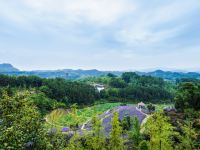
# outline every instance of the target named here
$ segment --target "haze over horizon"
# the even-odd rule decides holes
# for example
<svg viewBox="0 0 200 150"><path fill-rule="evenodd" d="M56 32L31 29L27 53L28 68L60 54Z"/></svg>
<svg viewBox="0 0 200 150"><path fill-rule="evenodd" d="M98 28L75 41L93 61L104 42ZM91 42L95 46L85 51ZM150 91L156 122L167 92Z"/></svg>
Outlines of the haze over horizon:
<svg viewBox="0 0 200 150"><path fill-rule="evenodd" d="M171 0L161 1L153 0L151 1L141 0L63 0L53 1L55 0L25 0L13 1L1 0L0 5L0 63L9 63L21 70L47 70L64 69L68 68L73 69L87 69L110 70L143 70L154 69L196 71L200 71L200 20L198 19L200 15L200 0Z"/></svg>

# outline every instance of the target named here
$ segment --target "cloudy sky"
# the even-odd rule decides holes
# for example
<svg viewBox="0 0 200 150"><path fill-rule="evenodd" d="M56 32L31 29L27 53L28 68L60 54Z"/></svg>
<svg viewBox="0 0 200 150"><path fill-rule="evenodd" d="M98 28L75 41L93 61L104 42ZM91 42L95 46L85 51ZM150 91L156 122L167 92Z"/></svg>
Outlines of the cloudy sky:
<svg viewBox="0 0 200 150"><path fill-rule="evenodd" d="M0 63L11 63L15 66L23 70L50 69L75 68L89 69L94 68L102 70L140 70L154 68L186 69L191 70L200 68L200 0L0 0Z"/></svg>

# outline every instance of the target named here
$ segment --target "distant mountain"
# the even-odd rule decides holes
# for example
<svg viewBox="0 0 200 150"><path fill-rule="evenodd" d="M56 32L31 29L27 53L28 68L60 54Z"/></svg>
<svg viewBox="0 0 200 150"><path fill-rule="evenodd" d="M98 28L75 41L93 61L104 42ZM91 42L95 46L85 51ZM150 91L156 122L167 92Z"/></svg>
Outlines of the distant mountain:
<svg viewBox="0 0 200 150"><path fill-rule="evenodd" d="M115 75L119 76L125 71L100 71L95 69L89 70L84 70L80 69L76 70L71 69L55 70L48 70L30 71L21 71L17 69L10 64L0 64L0 73L3 74L20 76L25 75L23 76L28 76L32 75L37 76L44 78L54 78L58 77L68 79L79 79L87 77L98 77L107 75L109 73L115 74ZM189 73L181 72L166 71L160 70L155 70L157 71L145 72L135 72L140 75L145 75L163 78L163 79L168 80L174 81L177 79L185 78L189 78L200 79L200 73L194 72L187 72Z"/></svg>
<svg viewBox="0 0 200 150"><path fill-rule="evenodd" d="M184 78L191 78L200 79L200 73L194 72L189 72L185 73L181 72L175 72L169 71L155 70L157 71L149 72L136 72L140 75L147 75L151 76L158 77L168 80L174 80Z"/></svg>
<svg viewBox="0 0 200 150"><path fill-rule="evenodd" d="M2 63L4 64L0 64L0 72L18 72L19 70L11 65L12 64Z"/></svg>
<svg viewBox="0 0 200 150"><path fill-rule="evenodd" d="M20 76L25 75L23 76L28 76L32 75L37 76L44 78L54 78L58 77L68 79L79 79L89 77L98 77L107 75L108 73L112 73L119 76L120 74L121 76L122 72L105 71L91 70L78 70L67 69L63 70L57 70L51 71L53 70L47 71L25 71L13 72L9 72L5 73L4 71L4 74Z"/></svg>

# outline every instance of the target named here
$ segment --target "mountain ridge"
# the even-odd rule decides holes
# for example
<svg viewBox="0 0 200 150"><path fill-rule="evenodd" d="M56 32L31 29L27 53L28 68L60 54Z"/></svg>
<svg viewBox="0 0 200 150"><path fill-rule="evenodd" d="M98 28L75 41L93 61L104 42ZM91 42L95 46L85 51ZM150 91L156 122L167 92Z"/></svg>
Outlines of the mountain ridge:
<svg viewBox="0 0 200 150"><path fill-rule="evenodd" d="M45 70L21 71L13 66L13 65L6 63L2 63L4 64L0 64L0 73L3 74L20 76L24 75L27 76L32 75L41 77L46 78L52 78L59 77L67 79L79 79L87 77L98 77L107 75L108 73L112 73L118 76L127 71L102 71L95 69L83 70L85 69L71 69ZM160 69L156 69L158 70L148 72L134 71L135 72L140 75L146 75L150 76L159 77L168 80L174 80L182 78L191 78L200 79L200 73L196 72L180 72L168 71L164 71Z"/></svg>

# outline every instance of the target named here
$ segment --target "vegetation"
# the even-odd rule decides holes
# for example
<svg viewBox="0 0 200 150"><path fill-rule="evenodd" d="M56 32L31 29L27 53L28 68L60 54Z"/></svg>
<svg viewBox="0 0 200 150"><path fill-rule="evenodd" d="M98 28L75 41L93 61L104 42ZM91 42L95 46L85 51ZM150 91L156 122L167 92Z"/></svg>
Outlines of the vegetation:
<svg viewBox="0 0 200 150"><path fill-rule="evenodd" d="M35 145L33 146L37 149L47 149L47 148L49 144L46 139L46 132L44 128L43 129L42 119L39 113L33 103L27 99L29 95L29 93L25 93L17 94L12 97L9 97L6 92L5 94L4 92L3 97L0 101L0 114L1 112L0 121L1 121L0 128L0 149L17 150L15 149L23 150L26 144Z"/></svg>
<svg viewBox="0 0 200 150"><path fill-rule="evenodd" d="M12 76L0 75L0 87L10 87L18 89L31 89L35 88L36 92L43 93L50 99L54 99L59 102L61 102L67 105L71 104L76 103L80 105L90 104L94 103L94 100L98 98L98 94L94 87L84 83L78 82L67 81L67 80L61 78L49 79L45 79L34 76L18 76L20 77Z"/></svg>
<svg viewBox="0 0 200 150"><path fill-rule="evenodd" d="M185 109L192 108L196 110L198 110L200 107L200 84L195 85L197 84L190 82L184 82L186 83L182 83L179 87L179 89L175 98L175 104L176 108L180 110L181 111L183 111Z"/></svg>
<svg viewBox="0 0 200 150"><path fill-rule="evenodd" d="M109 149L112 150L122 150L124 149L123 138L121 137L122 131L122 127L121 129L120 123L118 118L118 114L116 113L115 112L112 120L112 129L110 135Z"/></svg>
<svg viewBox="0 0 200 150"><path fill-rule="evenodd" d="M173 83L165 81L162 79L149 76L140 76L135 73L131 72L125 72L127 73L123 73L121 77L111 76L110 75L106 77L90 78L85 79L82 81L89 83L101 83L105 85L106 85L106 89L102 91L101 90L100 96L101 98L106 99L113 101L114 99L122 102L125 101L141 100L147 102L159 102L161 101L170 102L171 99L173 99L175 92L175 88Z"/></svg>
<svg viewBox="0 0 200 150"><path fill-rule="evenodd" d="M86 149L97 150L124 150L128 149L151 150L168 150L173 149L178 150L183 149L187 150L200 149L199 136L200 138L200 124L199 120L200 112L200 84L198 80L183 79L176 82L169 82L162 79L148 76L140 76L135 73L128 72L119 77L112 74L103 77L91 78L75 81L69 81L61 78L49 79L45 79L33 76L14 76L0 75L0 149L6 149L10 150L19 149L39 149L82 150ZM148 113L141 126L140 117L125 116L122 120L116 108L114 113L110 119L111 124L111 130L107 136L104 131L102 120L98 115L107 115L107 111L116 107L123 108L128 106L121 106L134 101L142 101L149 104L147 106ZM92 85L95 83L104 85L105 89L100 92ZM81 125L86 122L90 122L87 130L81 130ZM69 131L62 132L63 127L69 127ZM168 102L171 102L171 107L164 108ZM134 110L137 112L141 111L136 109ZM95 103L102 102L99 104Z"/></svg>
<svg viewBox="0 0 200 150"><path fill-rule="evenodd" d="M169 119L163 115L159 113L155 113L152 117L150 117L145 125L145 131L146 133L149 137L149 146L150 150L160 150L164 149L168 150L173 149L172 147L173 141L171 139L172 135L174 134L172 125L169 123Z"/></svg>
<svg viewBox="0 0 200 150"><path fill-rule="evenodd" d="M142 139L142 134L141 136L140 129L141 131L139 121L137 117L134 117L132 121L132 128L129 134L129 137L132 142L133 142L135 150L136 149L137 149Z"/></svg>
<svg viewBox="0 0 200 150"><path fill-rule="evenodd" d="M120 106L121 103L106 103L104 104L98 104L90 107L86 107L81 109L73 110L66 111L62 109L57 110L56 116L52 118L55 114L55 111L51 112L47 117L49 121L54 120L54 125L58 127L62 127L67 126L69 127L70 125L77 124L82 124L96 116L103 113L104 112L117 106ZM70 108L74 109L74 107L72 107L77 105L74 105ZM77 115L74 115L75 114Z"/></svg>
<svg viewBox="0 0 200 150"><path fill-rule="evenodd" d="M92 123L92 134L88 137L87 138L88 149L100 150L104 149L105 145L105 137L102 130L101 121L95 116L94 118L93 116Z"/></svg>

